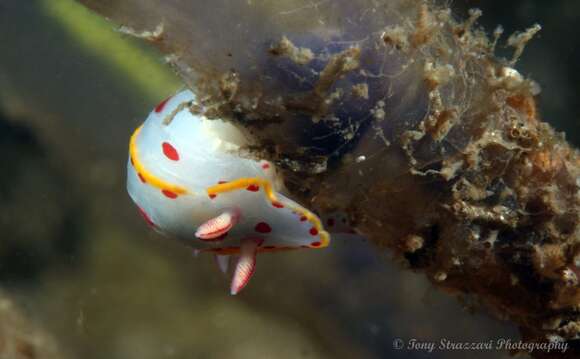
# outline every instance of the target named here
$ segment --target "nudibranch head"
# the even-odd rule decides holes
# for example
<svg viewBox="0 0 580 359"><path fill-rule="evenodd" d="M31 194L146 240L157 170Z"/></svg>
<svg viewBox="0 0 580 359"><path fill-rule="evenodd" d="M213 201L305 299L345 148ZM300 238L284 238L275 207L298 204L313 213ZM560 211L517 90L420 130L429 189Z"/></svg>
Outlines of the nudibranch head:
<svg viewBox="0 0 580 359"><path fill-rule="evenodd" d="M272 162L241 156L243 147L248 144L242 133L233 125L219 119L209 119L192 111L195 106L195 95L190 91L184 91L159 104L131 137L127 185L129 194L150 226L160 232L179 239L195 249L220 255L238 254L242 257L250 248L254 254L262 252L303 248L322 248L328 246L330 238L317 215L280 193L283 187ZM236 281L245 285L244 279Z"/></svg>

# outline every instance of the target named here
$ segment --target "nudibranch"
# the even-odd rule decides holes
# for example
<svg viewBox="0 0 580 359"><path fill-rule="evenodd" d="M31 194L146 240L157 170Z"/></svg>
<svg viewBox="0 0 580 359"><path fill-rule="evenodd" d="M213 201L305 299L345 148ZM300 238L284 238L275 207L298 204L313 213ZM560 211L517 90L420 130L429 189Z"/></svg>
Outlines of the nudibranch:
<svg viewBox="0 0 580 359"><path fill-rule="evenodd" d="M231 255L238 256L230 288L231 294L236 294L246 285L254 272L258 253L305 248L316 249L328 246L330 237L318 216L309 210L282 194L283 185L273 163L244 156L242 152L249 140L233 125L220 119L209 119L193 110L198 106L195 95L188 89L160 103L150 114L142 126L135 131L130 140L127 186L129 194L147 223L157 231L180 240L200 252L214 253L221 269L226 271Z"/></svg>

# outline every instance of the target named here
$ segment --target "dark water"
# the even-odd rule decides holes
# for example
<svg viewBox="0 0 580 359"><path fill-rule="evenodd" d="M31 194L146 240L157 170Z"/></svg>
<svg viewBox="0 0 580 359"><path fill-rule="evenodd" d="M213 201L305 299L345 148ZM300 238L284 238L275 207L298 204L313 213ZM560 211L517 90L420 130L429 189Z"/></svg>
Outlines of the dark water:
<svg viewBox="0 0 580 359"><path fill-rule="evenodd" d="M43 1L0 0L0 273L0 339L10 345L0 347L0 358L455 358L464 358L466 351L395 350L394 339L428 341L484 342L500 338L517 338L516 330L481 313L471 314L463 308L471 306L469 297L461 303L431 288L425 278L400 269L366 242L336 240L328 250L276 254L259 258L259 268L249 287L239 297L228 296L228 283L209 256L194 258L188 249L148 231L125 192L125 170L128 136L157 102L182 86L162 64L159 56L132 39L110 32L110 25L92 19L69 0L53 1L60 13ZM530 44L519 66L522 73L531 75L544 87L540 98L542 115L576 144L580 143L580 110L575 104L580 89L578 28L574 27L580 16L580 5L570 1L552 2L521 0L492 5L471 1L456 1L456 7L481 6L485 15L481 22L489 29L502 22L508 33L538 22L545 26L541 36ZM473 358L502 358L507 354L494 351L469 351ZM144 57L142 61L124 61L132 52ZM72 17L78 27L69 26ZM79 36L82 31L95 36Z"/></svg>

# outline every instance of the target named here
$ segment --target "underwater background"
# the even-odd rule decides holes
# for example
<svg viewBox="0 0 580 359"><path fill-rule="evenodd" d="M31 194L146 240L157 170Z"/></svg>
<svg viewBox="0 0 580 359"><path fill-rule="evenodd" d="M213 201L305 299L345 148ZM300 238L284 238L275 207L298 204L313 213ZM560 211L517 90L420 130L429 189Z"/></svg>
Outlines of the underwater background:
<svg viewBox="0 0 580 359"><path fill-rule="evenodd" d="M228 294L228 280L218 271L211 255L194 258L190 249L149 231L124 190L128 137L160 100L184 87L181 82L163 62L162 56L137 40L115 32L115 27L71 0L0 0L0 276L0 358L464 358L467 352L395 350L394 339L430 341L482 342L499 338L518 339L517 329L488 316L469 302L460 303L450 296L432 288L424 276L403 270L405 264L389 262L389 256L363 241L335 241L324 251L300 251L260 256L259 270L246 290L234 298ZM457 1L453 5L457 14L464 17L469 7L481 7L485 16L478 22L491 32L496 24L503 24L507 34L538 22L545 28L526 50L517 69L535 79L543 88L539 99L542 116L578 147L580 140L580 108L576 106L580 85L580 43L579 36L580 3L569 1L514 0L509 2ZM508 353L494 351L469 351L470 358L508 358Z"/></svg>

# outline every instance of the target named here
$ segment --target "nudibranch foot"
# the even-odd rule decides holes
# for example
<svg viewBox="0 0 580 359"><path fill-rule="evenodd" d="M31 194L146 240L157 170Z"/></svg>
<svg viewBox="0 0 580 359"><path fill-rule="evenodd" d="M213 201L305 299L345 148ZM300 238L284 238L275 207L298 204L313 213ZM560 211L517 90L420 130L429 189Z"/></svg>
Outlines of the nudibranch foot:
<svg viewBox="0 0 580 359"><path fill-rule="evenodd" d="M242 243L240 254L231 283L230 292L231 295L235 295L241 291L248 283L255 271L257 250L258 242L251 240L247 240Z"/></svg>

